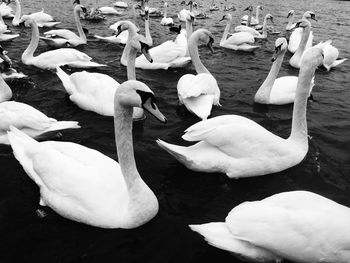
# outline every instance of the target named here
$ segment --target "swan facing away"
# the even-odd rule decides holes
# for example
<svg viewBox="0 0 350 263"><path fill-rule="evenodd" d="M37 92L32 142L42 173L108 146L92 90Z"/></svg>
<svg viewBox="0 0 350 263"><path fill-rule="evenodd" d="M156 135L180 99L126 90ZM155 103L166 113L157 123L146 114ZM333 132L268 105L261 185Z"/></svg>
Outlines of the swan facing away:
<svg viewBox="0 0 350 263"><path fill-rule="evenodd" d="M34 56L34 53L38 45L39 39L39 31L36 22L30 17L25 15L21 18L20 23L31 27L32 37L29 45L22 55L22 62L27 65L32 65L42 69L54 69L58 66L67 65L71 67L86 68L105 66L91 61L92 58L84 53L74 49L66 48L62 48L45 52L37 56Z"/></svg>
<svg viewBox="0 0 350 263"><path fill-rule="evenodd" d="M328 71L332 68L337 66L341 64L347 60L347 58L342 59L338 59L339 55L339 50L331 44L332 42L332 40L327 40L327 41L319 43L314 47L319 47L323 49L324 55L323 65L327 70Z"/></svg>
<svg viewBox="0 0 350 263"><path fill-rule="evenodd" d="M53 27L61 23L54 20L54 18L50 15L44 12L44 9L41 10L41 11L27 15L28 16L33 20L35 21L39 28L40 27ZM19 0L15 0L16 6L16 10L15 15L12 21L12 24L15 26L19 26L21 22L22 12L20 2Z"/></svg>
<svg viewBox="0 0 350 263"><path fill-rule="evenodd" d="M159 145L188 168L195 171L208 172L219 172L224 173L231 178L236 178L258 176L278 172L294 166L300 163L304 158L308 150L308 138L306 112L307 100L312 79L316 68L323 63L322 50L318 48L311 48L305 53L299 75L297 89L294 103L291 134L286 140L272 133L250 119L236 115L223 115L199 122L188 128L182 138L188 141L197 141L197 143L188 147L173 145L160 140L156 141Z"/></svg>
<svg viewBox="0 0 350 263"><path fill-rule="evenodd" d="M156 197L140 176L137 169L134 157L132 133L132 115L133 107L142 107L159 120L165 124L166 120L157 107L153 93L146 85L138 81L130 80L120 85L114 97L115 105L115 111L114 120L116 143L119 163L97 151L74 143L49 141L40 143L13 127L7 133L15 156L29 176L40 188L40 204L51 207L55 212L68 219L98 227L107 228L123 228L128 229L140 226L152 219L158 213L158 202Z"/></svg>
<svg viewBox="0 0 350 263"><path fill-rule="evenodd" d="M255 95L254 100L255 102L263 104L270 104L281 105L291 103L293 103L295 98L298 79L298 77L294 76L286 76L277 78L279 72L288 46L286 38L278 38L275 42L275 51L272 59L273 63L269 73L265 80ZM311 82L309 94L310 94L314 85L314 78Z"/></svg>
<svg viewBox="0 0 350 263"><path fill-rule="evenodd" d="M230 252L242 260L252 262L280 262L284 259L292 262L305 263L335 262L340 263L350 262L350 235L350 209L318 194L306 191L293 191L276 194L259 201L245 202L233 208L223 222L215 222L189 226L192 230L201 234L210 245Z"/></svg>
<svg viewBox="0 0 350 263"><path fill-rule="evenodd" d="M74 7L74 16L78 32L79 32L79 36L70 30L64 29L51 30L44 33L44 37L40 37L46 44L52 47L58 48L63 47L74 47L85 44L87 43L87 39L81 24L80 19L80 14L81 12L86 13L87 9L83 6L79 4Z"/></svg>
<svg viewBox="0 0 350 263"><path fill-rule="evenodd" d="M213 52L212 48L212 44L214 41L213 35L207 30L203 29L199 29L191 35L188 43L189 53L197 73L197 75L190 74L186 74L179 79L177 86L178 96L180 104L182 104L191 112L202 119L207 119L211 112L212 105L220 105L219 101L220 99L220 90L216 80L213 76L202 63L199 57L198 47L199 41L206 43L209 49Z"/></svg>
<svg viewBox="0 0 350 263"><path fill-rule="evenodd" d="M220 46L228 49L232 49L234 50L251 52L258 48L260 47L251 45L255 42L255 38L254 37L251 33L247 32L240 32L232 34L231 36L227 38L231 25L232 21L232 17L231 14L225 14L220 21L226 20L227 22L223 35L220 42Z"/></svg>

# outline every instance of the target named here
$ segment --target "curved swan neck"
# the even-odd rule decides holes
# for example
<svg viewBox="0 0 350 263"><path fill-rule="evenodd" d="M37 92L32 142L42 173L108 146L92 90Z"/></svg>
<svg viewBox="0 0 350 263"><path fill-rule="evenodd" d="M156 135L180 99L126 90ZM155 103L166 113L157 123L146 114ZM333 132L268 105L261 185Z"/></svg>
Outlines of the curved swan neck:
<svg viewBox="0 0 350 263"><path fill-rule="evenodd" d="M230 29L232 21L232 20L231 16L227 22L224 32L222 37L221 42L225 41L227 38L228 33Z"/></svg>
<svg viewBox="0 0 350 263"><path fill-rule="evenodd" d="M272 65L269 73L262 85L260 87L256 94L256 98L258 101L256 102L260 102L264 103L267 101L269 101L272 88L279 72L286 52L286 50L283 51L283 52L279 54L277 58L273 63Z"/></svg>
<svg viewBox="0 0 350 263"><path fill-rule="evenodd" d="M27 60L33 58L33 55L38 45L39 41L39 32L38 27L35 21L33 20L31 20L30 24L32 33L31 40L29 45L22 55L22 60L25 64Z"/></svg>
<svg viewBox="0 0 350 263"><path fill-rule="evenodd" d="M295 98L293 110L292 124L292 128L290 138L291 139L301 144L307 146L308 142L307 133L307 122L306 115L307 99L309 94L309 90L311 83L315 70L315 66L311 65L309 61L305 61L301 66L297 85Z"/></svg>
<svg viewBox="0 0 350 263"><path fill-rule="evenodd" d="M87 39L86 36L83 30L80 20L80 11L74 9L74 16L77 28L79 35L79 37L85 41L86 43Z"/></svg>
<svg viewBox="0 0 350 263"><path fill-rule="evenodd" d="M188 44L189 48L189 53L193 64L196 70L197 74L204 73L210 73L207 69L202 63L199 57L198 47L199 35L199 34L194 33L191 37Z"/></svg>
<svg viewBox="0 0 350 263"><path fill-rule="evenodd" d="M134 48L130 47L128 59L127 64L127 76L128 80L136 80L135 63L137 54L137 50Z"/></svg>
<svg viewBox="0 0 350 263"><path fill-rule="evenodd" d="M15 0L16 6L16 10L15 15L13 19L13 23L14 25L18 25L19 23L19 21L21 17L21 6L19 0Z"/></svg>
<svg viewBox="0 0 350 263"><path fill-rule="evenodd" d="M303 52L304 54L305 49L310 33L311 29L310 26L308 26L304 28L303 31L302 37L299 45L295 53L297 55L302 56Z"/></svg>
<svg viewBox="0 0 350 263"><path fill-rule="evenodd" d="M137 180L141 178L137 170L134 155L132 133L132 120L133 108L124 106L120 104L116 96L114 103L114 107L115 111L114 116L115 136L118 158L119 164L127 186L128 190L131 191Z"/></svg>
<svg viewBox="0 0 350 263"><path fill-rule="evenodd" d="M1 76L0 79L0 103L6 101L10 100L12 97L12 91L8 85L7 84Z"/></svg>

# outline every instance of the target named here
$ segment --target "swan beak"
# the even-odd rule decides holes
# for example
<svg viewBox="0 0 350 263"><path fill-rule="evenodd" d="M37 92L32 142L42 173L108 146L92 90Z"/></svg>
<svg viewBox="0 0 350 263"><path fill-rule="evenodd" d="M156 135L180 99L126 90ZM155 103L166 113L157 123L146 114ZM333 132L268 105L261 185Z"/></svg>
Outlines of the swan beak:
<svg viewBox="0 0 350 263"><path fill-rule="evenodd" d="M274 24L274 21L272 16L270 19L273 24Z"/></svg>
<svg viewBox="0 0 350 263"><path fill-rule="evenodd" d="M224 20L225 20L225 16L224 16L218 21L220 22Z"/></svg>
<svg viewBox="0 0 350 263"><path fill-rule="evenodd" d="M153 97L149 97L142 105L143 110L144 109L152 115L161 122L165 124L167 121L166 117L160 112L155 102L154 95Z"/></svg>
<svg viewBox="0 0 350 263"><path fill-rule="evenodd" d="M290 17L292 13L290 11L287 16L288 19Z"/></svg>
<svg viewBox="0 0 350 263"><path fill-rule="evenodd" d="M214 40L211 36L210 39L207 45L209 49L211 52L211 53L215 53L214 52L212 45L214 41Z"/></svg>
<svg viewBox="0 0 350 263"><path fill-rule="evenodd" d="M88 15L87 8L83 7L82 6L82 10L85 15Z"/></svg>
<svg viewBox="0 0 350 263"><path fill-rule="evenodd" d="M271 59L271 62L273 62L277 59L278 55L277 50L276 50L273 55Z"/></svg>
<svg viewBox="0 0 350 263"><path fill-rule="evenodd" d="M3 59L4 63L6 66L6 68L10 68L12 64L12 62L10 58L6 55L7 53L7 51L3 50L1 46L0 47L2 51L0 54L0 58Z"/></svg>
<svg viewBox="0 0 350 263"><path fill-rule="evenodd" d="M149 52L149 46L147 44L140 41L141 47L141 51L149 62L152 63L153 61L153 60Z"/></svg>
<svg viewBox="0 0 350 263"><path fill-rule="evenodd" d="M115 32L115 35L116 37L120 35L118 34L121 34L122 30L123 31L121 27L121 26L120 24L117 28L117 32Z"/></svg>

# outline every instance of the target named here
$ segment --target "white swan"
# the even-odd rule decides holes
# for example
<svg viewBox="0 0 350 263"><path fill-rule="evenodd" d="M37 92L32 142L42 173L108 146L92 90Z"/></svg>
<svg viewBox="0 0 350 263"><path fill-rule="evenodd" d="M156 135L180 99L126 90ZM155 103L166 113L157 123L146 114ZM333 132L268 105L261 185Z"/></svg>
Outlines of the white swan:
<svg viewBox="0 0 350 263"><path fill-rule="evenodd" d="M11 2L6 3L4 2L3 1L0 5L0 15L3 17L8 18L12 18L14 17L13 10L8 4Z"/></svg>
<svg viewBox="0 0 350 263"><path fill-rule="evenodd" d="M213 222L205 224L189 226L192 230L201 234L210 245L230 252L245 261L254 262L280 262L284 259L292 262L309 263L331 262L344 263L350 262L350 236L346 233L350 233L350 209L318 194L306 191L291 191L273 195L260 201L244 202L231 210L224 222Z"/></svg>
<svg viewBox="0 0 350 263"><path fill-rule="evenodd" d="M53 27L61 23L54 20L52 16L44 12L44 9L43 9L39 12L38 12L27 15L37 23L38 27ZM20 2L19 0L15 0L16 6L16 10L15 15L12 21L12 24L15 26L19 26L22 14L22 12Z"/></svg>
<svg viewBox="0 0 350 263"><path fill-rule="evenodd" d="M171 17L167 17L167 9L168 5L166 1L164 4L164 13L163 17L161 21L161 25L167 26L169 25L173 25L173 19Z"/></svg>
<svg viewBox="0 0 350 263"><path fill-rule="evenodd" d="M301 41L300 42L298 48L291 58L290 57L289 63L292 67L296 68L300 68L302 59L304 52L310 47L307 47L308 40L310 35L311 27L311 23L306 19L302 19L296 23L296 28L300 28L303 30L302 35Z"/></svg>
<svg viewBox="0 0 350 263"><path fill-rule="evenodd" d="M4 23L2 15L0 13L0 42L10 41L19 36L19 34L5 34L10 31L7 29L7 25Z"/></svg>
<svg viewBox="0 0 350 263"><path fill-rule="evenodd" d="M288 46L286 38L278 38L275 42L275 52L272 59L273 63L270 71L268 75L263 83L255 95L254 101L261 104L270 104L281 105L291 103L293 103L295 99L298 77L294 76L287 76L276 78L279 72ZM314 85L314 78L310 84L310 89L309 94L310 94Z"/></svg>
<svg viewBox="0 0 350 263"><path fill-rule="evenodd" d="M122 228L129 229L143 225L153 218L158 213L158 200L152 191L141 178L137 170L133 150L132 127L132 107L143 107L163 123L167 121L157 108L152 91L144 84L134 80L122 83L115 94L115 115L114 120L116 143L119 163L97 151L71 142L59 142L51 141L39 143L12 127L8 134L9 139L16 158L21 164L28 175L40 187L40 204L51 207L55 212L68 219L98 227L107 228Z"/></svg>
<svg viewBox="0 0 350 263"><path fill-rule="evenodd" d="M187 74L181 77L178 82L177 88L180 104L184 104L186 108L197 116L202 119L207 119L211 112L212 105L220 105L219 101L220 99L220 90L216 80L213 76L202 63L199 57L198 48L199 41L205 42L210 50L212 51L212 44L214 41L213 35L208 30L202 29L197 29L191 36L188 43L189 53L197 73L197 75Z"/></svg>
<svg viewBox="0 0 350 263"><path fill-rule="evenodd" d="M81 24L80 19L80 13L82 12L86 13L87 9L83 6L79 4L75 5L73 13L74 13L74 17L79 35L80 36L77 35L73 32L69 30L65 29L49 30L51 31L44 32L44 37L39 37L48 45L57 48L70 46L68 47L74 47L85 44L87 43L87 39Z"/></svg>
<svg viewBox="0 0 350 263"><path fill-rule="evenodd" d="M30 18L30 17L25 15L21 18L20 23L24 23L26 26L30 26L32 31L32 37L29 45L22 55L22 62L27 65L32 65L42 69L54 69L58 66L63 65L67 65L72 67L85 68L97 67L106 65L99 64L91 61L92 58L85 54L77 50L68 48L62 48L45 52L39 55L34 57L33 55L38 45L39 39L39 31L35 21Z"/></svg>
<svg viewBox="0 0 350 263"><path fill-rule="evenodd" d="M295 28L289 38L288 51L292 53L295 53L300 43L301 42L303 29L301 28ZM317 20L314 13L311 11L306 11L303 16L302 19L306 19L309 21L311 21L311 19L317 21ZM306 48L310 48L312 46L313 38L313 33L314 32L310 31L308 41L306 45Z"/></svg>
<svg viewBox="0 0 350 263"><path fill-rule="evenodd" d="M255 26L259 24L260 9L261 10L263 10L262 6L259 6L259 4L256 8L256 16L254 17L252 16L253 8L251 5L244 10L245 11L249 11L249 15L245 15L241 18L243 26L244 25L251 26ZM249 20L250 17L250 22Z"/></svg>
<svg viewBox="0 0 350 263"><path fill-rule="evenodd" d="M327 40L327 41L319 43L320 44L315 45L315 47L319 47L323 49L324 55L323 65L327 70L328 71L332 68L337 66L341 64L347 60L347 58L342 59L338 59L339 55L339 53L338 49L331 44L332 42L332 40Z"/></svg>
<svg viewBox="0 0 350 263"><path fill-rule="evenodd" d="M3 48L0 44L0 73L1 77L5 80L18 79L27 77L27 75L26 75L21 72L17 72L16 69L12 68L12 63L11 59L7 56L7 51L3 49ZM3 95L0 95L0 101L2 100L1 97ZM5 92L5 98L7 93L8 92Z"/></svg>
<svg viewBox="0 0 350 263"><path fill-rule="evenodd" d="M160 140L157 141L160 146L188 168L195 171L208 172L219 172L224 173L230 178L237 178L257 176L279 172L299 164L304 158L308 150L308 142L306 112L307 100L311 83L316 67L322 63L322 50L318 48L311 48L305 53L300 71L294 105L293 113L291 134L287 140L275 135L250 119L236 115L223 115L199 122L188 128L182 138L188 141L200 141L197 143L188 147L173 145Z"/></svg>
<svg viewBox="0 0 350 263"><path fill-rule="evenodd" d="M289 31L293 30L295 27L296 23L293 23L295 12L294 10L290 10L288 13L287 17L288 19L288 23L286 27L286 30Z"/></svg>
<svg viewBox="0 0 350 263"><path fill-rule="evenodd" d="M186 66L191 60L188 54L186 36L188 36L187 31L181 30L180 34L176 37L175 41L169 40L157 46L150 49L149 52L153 60L152 64L143 54L136 58L135 66L138 68L154 70L162 69L166 70L169 68L177 68ZM187 14L186 27L190 34L192 29L191 21L192 21L189 11Z"/></svg>
<svg viewBox="0 0 350 263"><path fill-rule="evenodd" d="M128 8L128 4L126 2L120 1L115 1L117 2L113 3L113 5L119 8Z"/></svg>
<svg viewBox="0 0 350 263"><path fill-rule="evenodd" d="M226 48L235 50L246 51L250 52L255 50L256 49L260 47L251 45L255 42L254 36L250 33L246 32L240 32L232 34L229 38L227 38L231 25L232 21L232 17L231 14L225 14L220 21L226 20L227 22L223 35L220 41L220 46Z"/></svg>
<svg viewBox="0 0 350 263"><path fill-rule="evenodd" d="M123 12L117 10L113 7L106 6L98 8L99 11L104 15L121 15Z"/></svg>
<svg viewBox="0 0 350 263"><path fill-rule="evenodd" d="M57 75L60 79L64 87L70 96L70 100L72 101L82 109L92 111L105 116L114 116L114 95L119 86L119 83L108 75L99 73L90 73L85 71L81 72L76 72L70 75L66 74L60 67L57 67ZM147 57L150 58L148 52L148 47L143 38L134 31L131 34L131 39L125 48L129 51L127 69L128 80L136 80L135 67L135 60L137 51L141 51L147 53ZM139 120L144 118L144 114L142 108L135 108L133 112L133 120ZM122 27L126 21L120 21ZM128 24L124 27L131 26L131 25Z"/></svg>
<svg viewBox="0 0 350 263"><path fill-rule="evenodd" d="M255 39L256 38L260 38L263 39L267 38L267 21L270 20L273 24L273 17L271 14L267 14L264 19L262 30L262 34L255 29L244 25L240 25L236 27L235 26L235 31L238 32L247 32L253 35Z"/></svg>

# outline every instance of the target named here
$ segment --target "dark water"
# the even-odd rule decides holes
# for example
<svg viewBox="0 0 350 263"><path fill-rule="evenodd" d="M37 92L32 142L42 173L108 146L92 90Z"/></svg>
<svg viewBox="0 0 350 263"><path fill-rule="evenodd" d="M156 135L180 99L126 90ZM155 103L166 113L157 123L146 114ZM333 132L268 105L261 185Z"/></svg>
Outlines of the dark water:
<svg viewBox="0 0 350 263"><path fill-rule="evenodd" d="M140 174L157 196L160 204L159 214L148 224L133 230L106 230L90 227L67 220L47 209L48 216L42 219L35 214L39 201L38 187L30 180L12 155L9 147L0 147L0 262L215 262L240 262L228 253L207 245L199 235L189 230L187 224L222 221L233 207L244 201L261 199L279 192L301 189L313 191L350 207L350 112L349 97L350 63L348 61L330 72L321 69L317 71L313 95L316 101L308 104L309 151L304 161L299 165L281 173L260 177L236 180L231 180L221 174L206 174L189 171L156 145L155 139L160 138L173 143L186 144L181 139L184 129L199 120L178 106L176 86L178 80L183 74L195 71L190 65L186 69L163 71L147 71L137 70L137 78L151 86L158 99L158 105L169 121L167 125L160 124L151 117L134 127L135 156ZM218 81L222 96L221 101L223 107L213 109L212 116L227 114L238 114L256 121L271 131L283 137L288 137L291 127L292 105L280 107L256 107L253 103L253 96L269 71L272 52L276 35L257 42L262 47L252 54L239 53L218 47L225 24L217 22L223 14L215 11L209 20L197 20L194 28L205 27L216 36L213 56L207 49L200 49L201 59ZM83 128L65 132L60 140L70 141L90 147L116 159L112 118L104 117L80 109L69 101L59 79L52 73L23 65L19 58L29 42L30 29L22 30L10 27L15 32L20 32L21 37L3 45L15 62L15 67L30 76L27 80L10 82L16 100L30 104L50 116L60 120L78 120ZM268 0L263 3L264 11L273 14L276 28L285 36L286 14L293 8L299 18L305 10L314 10L319 21L312 26L316 43L322 40L332 39L335 46L339 48L341 57L350 57L348 42L350 37L350 2L325 0L311 1L279 1ZM109 67L98 70L122 82L126 80L126 70L119 62L123 47L98 42L90 37L88 45L80 49L101 62L107 63ZM27 1L23 3L25 13L37 11L43 6L47 12L63 22L61 26L76 31L71 14L71 1ZM160 25L160 19L152 19L151 32L156 45L176 36ZM82 22L91 34L109 35L108 26L120 18L113 16L100 23ZM297 70L290 68L288 62L291 54L287 54L279 75L297 75ZM171 16L180 10L179 1L169 1ZM246 7L246 3L236 0L231 0L239 11ZM37 53L48 50L44 43L40 43ZM235 25L239 20L241 13L237 11L233 14ZM100 7L110 4L114 1L100 1ZM132 15L127 10L121 18L128 19ZM95 1L81 1L87 6L92 6ZM152 6L160 6L160 1L151 1ZM255 5L263 1L250 1ZM209 4L202 1L206 10ZM143 26L142 19L138 23Z"/></svg>

